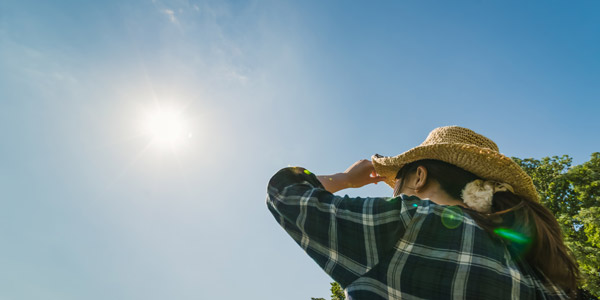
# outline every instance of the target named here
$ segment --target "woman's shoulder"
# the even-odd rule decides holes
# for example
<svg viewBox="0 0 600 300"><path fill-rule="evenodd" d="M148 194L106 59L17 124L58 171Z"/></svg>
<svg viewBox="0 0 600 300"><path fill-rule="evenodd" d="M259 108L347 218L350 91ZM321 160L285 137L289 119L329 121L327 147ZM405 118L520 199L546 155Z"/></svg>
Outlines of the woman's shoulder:
<svg viewBox="0 0 600 300"><path fill-rule="evenodd" d="M420 199L414 196L406 196L406 205L412 207L416 210L413 219L413 225L416 232L414 241L419 244L424 244L431 248L452 250L462 253L468 253L475 256L493 260L494 264L506 265L506 244L499 238L490 234L477 224L466 209L460 206L442 205L434 202L428 199Z"/></svg>
<svg viewBox="0 0 600 300"><path fill-rule="evenodd" d="M407 206L413 208L415 212L411 224L402 240L402 244L410 248L415 255L421 258L445 261L451 263L469 264L470 276L471 280L480 281L495 280L499 278L507 283L518 283L523 294L532 295L536 293L550 294L550 290L540 283L545 282L524 260L524 251L517 251L522 248L509 247L509 242L498 233L487 231L478 225L471 215L469 210L460 206L440 205L428 199L420 199L414 196L402 196Z"/></svg>

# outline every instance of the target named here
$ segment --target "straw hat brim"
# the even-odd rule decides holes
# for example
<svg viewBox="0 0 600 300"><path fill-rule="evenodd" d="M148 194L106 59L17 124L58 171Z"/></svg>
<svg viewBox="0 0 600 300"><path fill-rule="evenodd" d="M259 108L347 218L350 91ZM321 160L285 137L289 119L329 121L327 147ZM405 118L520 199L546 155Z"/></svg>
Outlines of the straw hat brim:
<svg viewBox="0 0 600 300"><path fill-rule="evenodd" d="M372 162L375 169L378 174L386 177L385 182L393 189L395 185L395 177L397 173L405 164L424 159L431 159L440 160L452 164L472 173L486 180L492 180L507 183L513 187L516 194L534 202L539 202L539 197L533 184L532 180L524 170L515 162L510 158L491 149L468 144L450 143L437 143L435 144L418 146L394 157L387 157L375 155L372 156Z"/></svg>

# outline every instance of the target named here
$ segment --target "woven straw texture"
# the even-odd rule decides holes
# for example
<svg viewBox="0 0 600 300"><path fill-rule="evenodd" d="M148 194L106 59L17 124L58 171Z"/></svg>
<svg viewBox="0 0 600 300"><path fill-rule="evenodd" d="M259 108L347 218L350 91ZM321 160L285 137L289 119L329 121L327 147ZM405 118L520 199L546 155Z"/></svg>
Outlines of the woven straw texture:
<svg viewBox="0 0 600 300"><path fill-rule="evenodd" d="M375 169L378 174L387 178L386 183L394 189L396 175L402 166L411 162L424 159L431 159L440 160L455 165L476 175L485 180L492 180L510 184L514 189L516 194L532 201L539 202L539 197L531 179L517 163L500 153L497 145L491 140L469 129L456 126L447 126L434 129L428 136L422 144L399 155L392 157L387 157L376 154L371 157Z"/></svg>

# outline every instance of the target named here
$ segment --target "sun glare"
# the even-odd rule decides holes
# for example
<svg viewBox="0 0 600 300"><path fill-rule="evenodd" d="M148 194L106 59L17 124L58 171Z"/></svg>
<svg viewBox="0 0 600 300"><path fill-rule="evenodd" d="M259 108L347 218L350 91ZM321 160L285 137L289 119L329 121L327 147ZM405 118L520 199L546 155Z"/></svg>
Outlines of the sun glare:
<svg viewBox="0 0 600 300"><path fill-rule="evenodd" d="M146 113L143 123L142 128L143 133L150 138L152 143L161 146L168 146L172 147L180 144L187 139L191 138L191 133L189 130L188 125L181 111L171 108L160 108Z"/></svg>

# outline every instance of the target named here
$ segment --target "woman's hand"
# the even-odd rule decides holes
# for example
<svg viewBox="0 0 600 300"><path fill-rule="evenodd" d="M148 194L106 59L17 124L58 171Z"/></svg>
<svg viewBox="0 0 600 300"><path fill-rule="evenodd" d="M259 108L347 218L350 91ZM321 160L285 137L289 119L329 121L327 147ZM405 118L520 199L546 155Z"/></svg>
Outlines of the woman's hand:
<svg viewBox="0 0 600 300"><path fill-rule="evenodd" d="M357 188L372 183L376 183L385 180L385 178L377 175L371 161L366 159L363 159L356 162L343 173L347 174L347 181L350 187Z"/></svg>
<svg viewBox="0 0 600 300"><path fill-rule="evenodd" d="M322 175L317 177L327 191L333 193L346 188L358 188L371 183L376 183L385 180L385 177L378 176L375 171L371 161L363 159L356 162L345 171L343 173L339 173L332 175Z"/></svg>

